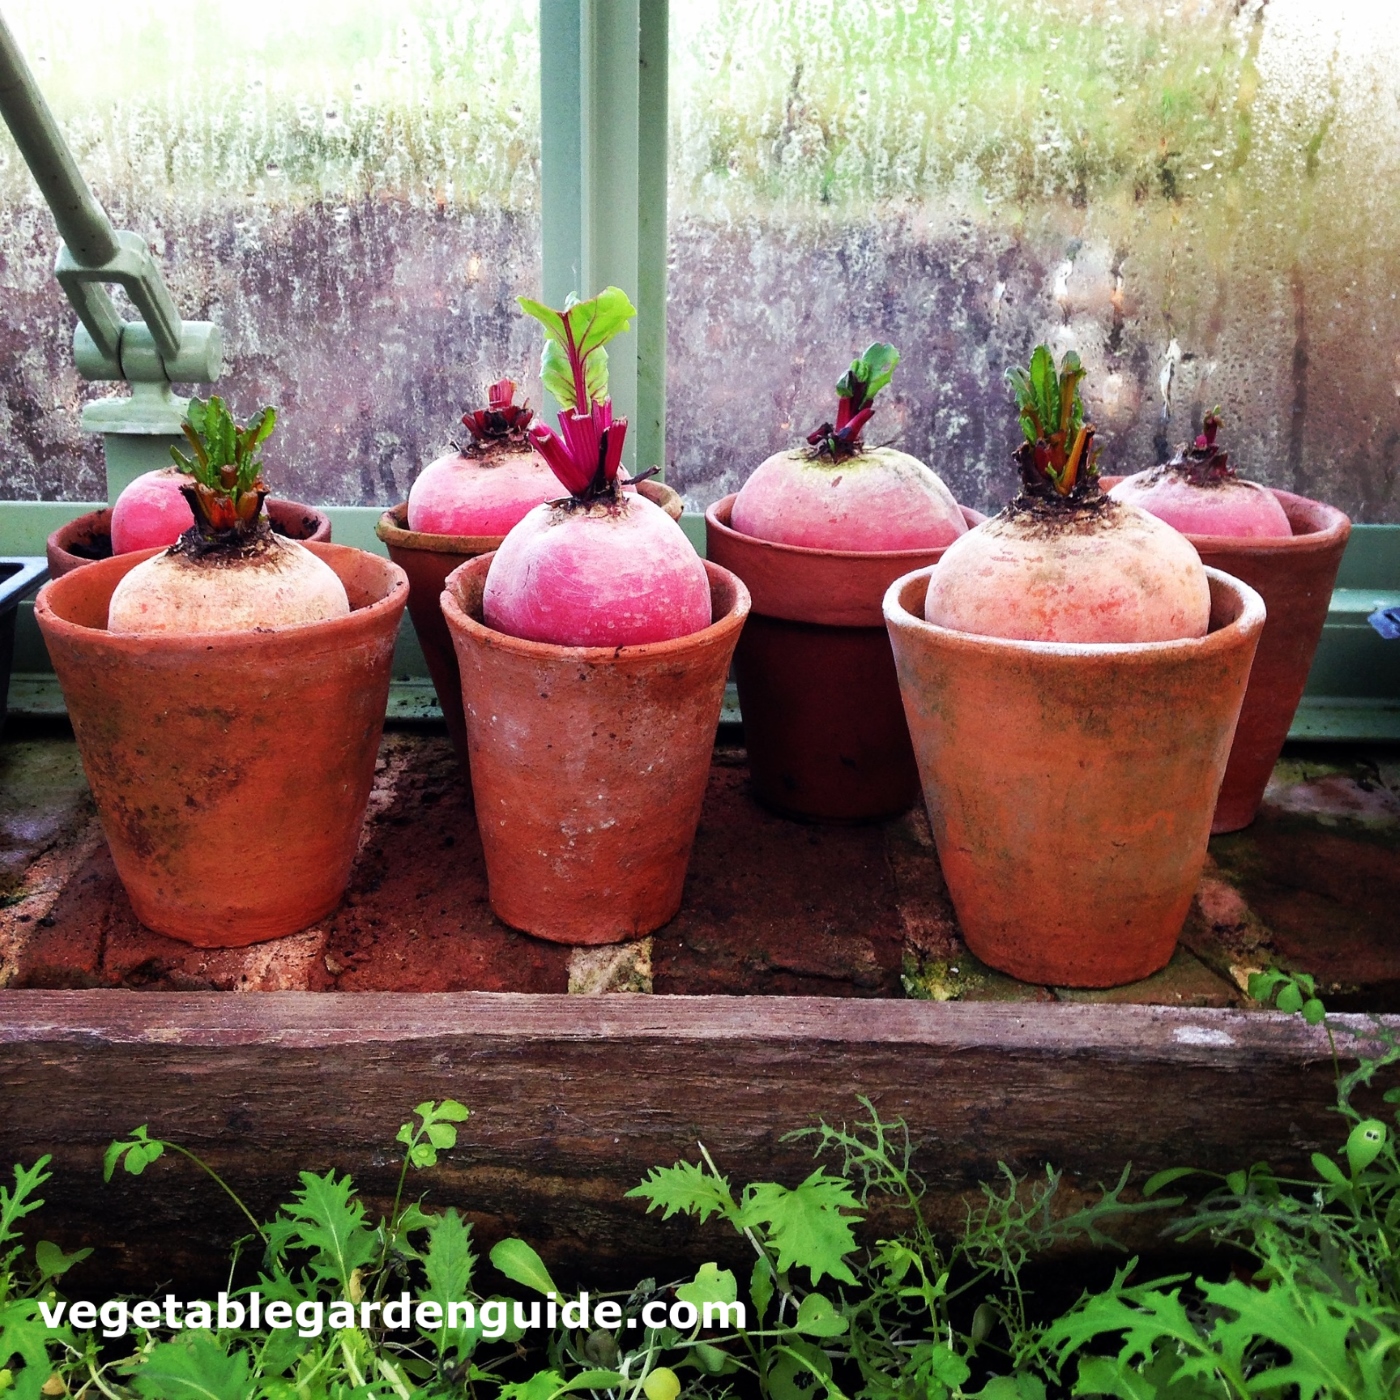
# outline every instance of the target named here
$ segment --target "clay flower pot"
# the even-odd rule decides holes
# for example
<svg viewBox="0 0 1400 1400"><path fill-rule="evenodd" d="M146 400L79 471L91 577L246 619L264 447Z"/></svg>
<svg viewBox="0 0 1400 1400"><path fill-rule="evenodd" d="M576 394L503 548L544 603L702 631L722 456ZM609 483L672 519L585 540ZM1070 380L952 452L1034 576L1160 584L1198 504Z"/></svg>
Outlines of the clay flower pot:
<svg viewBox="0 0 1400 1400"><path fill-rule="evenodd" d="M806 820L853 822L885 819L906 811L919 799L919 777L881 607L887 587L906 572L938 562L944 549L883 552L828 551L773 543L738 532L730 526L734 494L715 502L706 513L707 556L744 579L754 606L736 651L735 671L754 792L765 805L784 815ZM969 526L985 518L963 507Z"/></svg>
<svg viewBox="0 0 1400 1400"><path fill-rule="evenodd" d="M402 571L385 559L347 547L309 543L345 584L353 611L329 621L262 632L173 635L108 633L108 601L121 577L157 550L139 551L80 567L45 586L36 602L36 615L58 676L105 835L136 915L150 929L201 947L236 947L296 932L335 908L349 878L370 788L384 719L395 637L409 591Z"/></svg>
<svg viewBox="0 0 1400 1400"><path fill-rule="evenodd" d="M483 625L481 599L492 555L471 560L450 575L440 601L459 661L474 794L493 910L505 923L542 938L570 944L601 944L642 937L676 914L703 801L727 673L750 604L747 589L733 574L708 562L713 622L708 628L669 642L619 647L568 647L516 639Z"/></svg>
<svg viewBox="0 0 1400 1400"><path fill-rule="evenodd" d="M1342 511L1323 503L1271 487L1288 517L1294 534L1288 538L1242 539L1222 536L1188 535L1206 565L1222 570L1254 588L1264 600L1269 615L1258 648L1211 829L1219 834L1243 829L1253 821L1295 715L1321 635L1352 522ZM1105 490L1122 478L1104 478Z"/></svg>
<svg viewBox="0 0 1400 1400"><path fill-rule="evenodd" d="M940 862L969 949L986 963L1025 981L1061 986L1104 987L1136 981L1162 968L1170 959L1202 870L1216 798L1265 615L1264 603L1251 588L1214 569L1208 570L1212 602L1211 630L1204 638L1138 644L1069 644L1007 640L951 631L922 619L930 569L899 579L886 594L884 609Z"/></svg>
<svg viewBox="0 0 1400 1400"><path fill-rule="evenodd" d="M112 557L111 534L111 508L106 508L80 516L57 530L48 537L46 549L51 577L55 579L85 564ZM299 503L269 497L265 506L273 531L285 537L302 542L328 543L331 539L331 523L323 512Z"/></svg>
<svg viewBox="0 0 1400 1400"><path fill-rule="evenodd" d="M385 512L376 524L376 535L386 545L391 559L404 570L410 582L409 613L435 689L453 747L464 770L469 766L457 657L443 615L440 600L448 575L468 560L498 549L505 536L461 536L412 531L407 528L407 502ZM682 512L681 498L673 489L656 481L641 482L637 489L679 522Z"/></svg>

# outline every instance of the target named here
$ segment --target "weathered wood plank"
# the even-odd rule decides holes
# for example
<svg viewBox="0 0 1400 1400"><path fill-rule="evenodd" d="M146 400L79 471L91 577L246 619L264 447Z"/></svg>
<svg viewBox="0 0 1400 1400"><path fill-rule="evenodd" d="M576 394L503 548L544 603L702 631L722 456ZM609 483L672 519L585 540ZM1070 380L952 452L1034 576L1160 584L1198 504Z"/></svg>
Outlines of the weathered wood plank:
<svg viewBox="0 0 1400 1400"><path fill-rule="evenodd" d="M564 1274L603 1275L717 1255L728 1243L717 1228L651 1221L621 1195L651 1166L690 1153L698 1136L737 1179L794 1178L810 1169L810 1149L780 1137L818 1118L853 1118L859 1093L912 1126L939 1217L958 1219L961 1198L1002 1161L1031 1172L1050 1161L1087 1186L1115 1175L1127 1159L1144 1172L1184 1162L1224 1170L1264 1158L1289 1171L1339 1137L1325 1035L1277 1014L1104 1005L892 1002L809 998L568 997L500 994L208 994L0 991L0 1163L52 1152L58 1172L41 1225L52 1238L107 1243L94 1263L110 1282L199 1281L219 1266L208 1251L239 1234L238 1218L192 1170L162 1161L149 1184L122 1177L104 1188L99 1161L107 1140L141 1122L207 1156L258 1209L270 1209L304 1168L351 1170L369 1195L392 1193L397 1160L392 1137L415 1101L453 1096L473 1106L458 1149L429 1177L432 1200L464 1206L488 1238L511 1229L526 1234ZM1343 1017L1347 1033L1365 1035L1370 1020Z"/></svg>

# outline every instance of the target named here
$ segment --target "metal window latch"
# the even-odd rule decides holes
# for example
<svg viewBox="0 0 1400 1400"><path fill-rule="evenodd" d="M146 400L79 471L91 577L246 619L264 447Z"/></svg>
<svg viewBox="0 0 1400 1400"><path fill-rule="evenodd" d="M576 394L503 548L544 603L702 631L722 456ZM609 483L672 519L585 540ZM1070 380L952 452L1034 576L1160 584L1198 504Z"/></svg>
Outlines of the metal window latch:
<svg viewBox="0 0 1400 1400"><path fill-rule="evenodd" d="M222 332L215 323L182 321L146 242L134 232L117 232L81 174L49 108L4 19L0 15L0 111L53 214L62 240L55 275L80 319L73 338L76 368L88 380L129 382L132 396L97 400L84 406L82 426L105 434L109 491L113 498L130 476L169 463L167 443L178 437L188 401L171 394L171 382L214 382L222 369ZM124 321L107 290L108 285L122 286L143 320Z"/></svg>
<svg viewBox="0 0 1400 1400"><path fill-rule="evenodd" d="M77 260L65 242L60 248L54 273L81 320L74 337L74 357L79 372L90 380L124 380L130 382L203 382L215 379L221 367L222 336L219 327L209 322L182 322L147 245L137 234L123 231L115 234L115 254L95 266ZM121 320L106 288L108 284L121 285L143 317L142 323Z"/></svg>

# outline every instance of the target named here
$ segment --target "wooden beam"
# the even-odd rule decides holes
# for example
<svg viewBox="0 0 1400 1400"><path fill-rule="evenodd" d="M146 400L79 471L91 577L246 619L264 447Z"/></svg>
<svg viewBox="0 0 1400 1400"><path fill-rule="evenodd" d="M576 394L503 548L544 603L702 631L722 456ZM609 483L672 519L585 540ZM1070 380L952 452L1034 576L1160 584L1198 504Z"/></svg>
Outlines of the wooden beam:
<svg viewBox="0 0 1400 1400"><path fill-rule="evenodd" d="M799 998L564 997L484 994L208 994L0 991L0 1165L52 1152L58 1174L35 1228L63 1244L96 1243L103 1287L209 1279L240 1220L194 1170L163 1160L148 1181L100 1182L105 1143L140 1122L206 1156L260 1212L285 1198L301 1168L350 1170L369 1197L391 1196L398 1165L393 1136L415 1102L455 1096L474 1112L442 1168L414 1179L434 1203L464 1206L487 1241L511 1230L530 1238L560 1275L592 1282L732 1255L737 1246L716 1226L644 1219L640 1204L622 1196L652 1165L694 1155L698 1137L736 1180L798 1179L811 1168L810 1147L781 1139L818 1118L853 1120L859 1093L913 1129L935 1220L955 1224L967 1193L996 1173L998 1160L1032 1173L1052 1162L1083 1187L1114 1177L1128 1160L1142 1173L1184 1163L1223 1171L1267 1158L1280 1172L1302 1171L1311 1151L1335 1148L1341 1136L1326 1036L1284 1015L1109 1005L932 1003ZM1342 1018L1342 1042L1371 1028L1368 1017Z"/></svg>

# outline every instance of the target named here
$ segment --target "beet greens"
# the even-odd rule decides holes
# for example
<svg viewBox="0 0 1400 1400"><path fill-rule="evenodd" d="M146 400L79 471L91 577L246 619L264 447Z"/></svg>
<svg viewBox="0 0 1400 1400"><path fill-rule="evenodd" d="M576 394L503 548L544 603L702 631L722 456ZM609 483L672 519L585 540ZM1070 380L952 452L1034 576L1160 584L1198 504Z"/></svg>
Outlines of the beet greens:
<svg viewBox="0 0 1400 1400"><path fill-rule="evenodd" d="M244 428L239 426L221 398L214 394L207 403L197 398L191 399L182 429L195 454L192 460L172 445L170 454L180 470L193 478L193 483L181 488L194 513L197 530L207 538L234 534L249 535L257 529L268 488L262 477L258 448L273 433L278 415L271 405L260 409Z"/></svg>
<svg viewBox="0 0 1400 1400"><path fill-rule="evenodd" d="M1014 392L1025 441L1014 454L1022 474L1023 490L1030 496L1053 499L1081 499L1097 491L1097 450L1094 445L1095 426L1086 420L1079 385L1087 373L1076 352L1067 351L1057 372L1049 346L1042 344L1035 348L1028 370L1018 366L1007 371L1006 380Z"/></svg>
<svg viewBox="0 0 1400 1400"><path fill-rule="evenodd" d="M1202 431L1190 446L1183 444L1172 459L1166 466L1166 470L1176 472L1195 485L1212 485L1237 478L1235 471L1229 464L1227 452L1216 445L1216 434L1223 424L1218 406L1205 415Z"/></svg>
<svg viewBox="0 0 1400 1400"><path fill-rule="evenodd" d="M492 447L507 446L521 448L528 446L528 431L533 415L528 402L518 406L514 402L516 383L508 378L502 378L488 387L488 408L470 411L463 415L462 422L472 434L473 446L480 452Z"/></svg>
<svg viewBox="0 0 1400 1400"><path fill-rule="evenodd" d="M608 386L606 342L629 328L636 310L622 289L611 287L588 301L569 300L561 312L524 297L518 299L523 310L544 325L547 337L540 370L544 385L561 405L558 434L539 421L529 428L529 439L576 502L583 503L614 495L628 421L613 418Z"/></svg>
<svg viewBox="0 0 1400 1400"><path fill-rule="evenodd" d="M873 414L875 396L889 384L900 358L899 353L893 346L876 342L869 346L837 383L838 411L835 423L825 422L806 436L808 443L816 449L815 457L825 457L836 463L862 451L862 432Z"/></svg>

